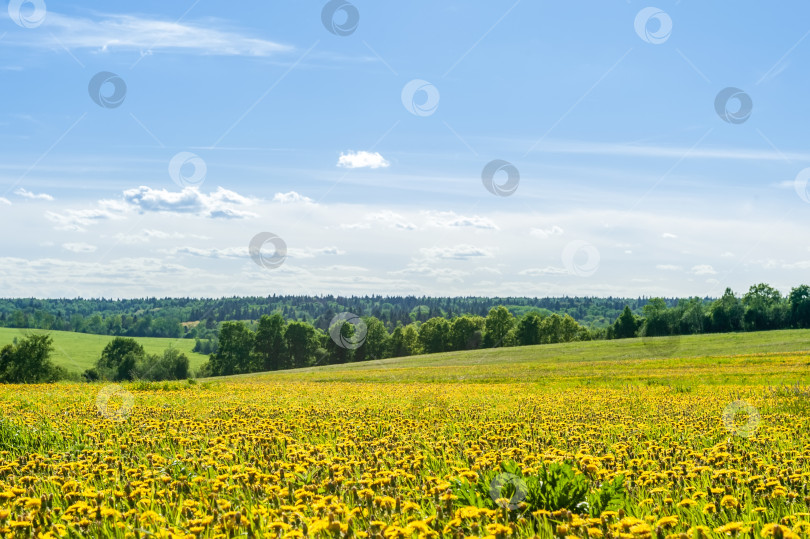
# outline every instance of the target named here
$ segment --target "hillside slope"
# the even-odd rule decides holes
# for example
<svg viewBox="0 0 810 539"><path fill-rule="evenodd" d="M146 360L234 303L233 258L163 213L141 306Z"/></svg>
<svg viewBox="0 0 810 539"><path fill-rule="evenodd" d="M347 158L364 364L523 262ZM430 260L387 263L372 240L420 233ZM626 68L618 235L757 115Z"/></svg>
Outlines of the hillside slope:
<svg viewBox="0 0 810 539"><path fill-rule="evenodd" d="M54 341L54 351L52 359L55 364L63 367L70 372L81 372L93 366L104 348L114 337L62 331L47 331ZM136 339L144 348L147 353L160 354L167 348L173 347L188 355L192 371L207 360L207 356L192 352L194 341L189 339L138 337ZM31 332L43 333L43 330L32 330L8 328L0 328L0 347L12 343L14 339L21 339Z"/></svg>

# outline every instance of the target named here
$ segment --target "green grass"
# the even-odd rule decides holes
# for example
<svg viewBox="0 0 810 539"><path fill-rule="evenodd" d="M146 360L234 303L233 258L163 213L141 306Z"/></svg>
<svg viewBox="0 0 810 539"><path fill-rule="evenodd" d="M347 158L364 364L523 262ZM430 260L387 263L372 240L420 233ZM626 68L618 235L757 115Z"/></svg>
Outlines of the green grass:
<svg viewBox="0 0 810 539"><path fill-rule="evenodd" d="M48 334L53 338L54 348L52 359L55 364L64 368L71 372L82 372L87 369L94 366L103 349L114 337L61 331L49 331ZM192 352L195 340L189 339L139 337L135 339L144 347L146 353L161 354L166 348L173 347L185 353L189 358L191 370L196 370L201 364L207 360L207 356ZM12 343L15 338L20 339L24 337L27 331L43 332L39 330L25 330L10 328L0 328L0 347Z"/></svg>
<svg viewBox="0 0 810 539"><path fill-rule="evenodd" d="M444 353L247 375L240 376L277 380L329 382L425 382L532 383L563 386L602 385L617 387L629 385L668 385L680 391L688 391L697 385L735 383L773 385L810 382L810 330L784 330L767 332L697 335L646 340L637 338Z"/></svg>

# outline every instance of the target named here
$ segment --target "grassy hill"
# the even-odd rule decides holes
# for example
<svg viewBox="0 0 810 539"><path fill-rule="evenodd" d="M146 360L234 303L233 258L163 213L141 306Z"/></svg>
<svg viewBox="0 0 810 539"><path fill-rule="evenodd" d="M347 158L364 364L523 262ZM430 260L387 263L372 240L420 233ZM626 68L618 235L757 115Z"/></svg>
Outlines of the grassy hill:
<svg viewBox="0 0 810 539"><path fill-rule="evenodd" d="M93 366L104 348L113 338L112 336L93 335L81 333L58 331L49 331L48 334L53 338L54 348L52 359L56 365L62 366L71 372L81 372ZM207 356L192 352L194 341L189 339L153 338L140 337L135 339L143 346L147 353L160 354L167 348L173 347L185 353L189 358L192 371L207 360ZM15 338L20 339L32 331L43 332L39 330L31 330L8 328L0 328L0 347L12 343Z"/></svg>
<svg viewBox="0 0 810 539"><path fill-rule="evenodd" d="M563 386L594 385L619 386L641 384L654 385L661 384L689 386L699 384L780 384L804 381L810 374L810 330L784 330L765 332L697 335L665 338L600 341L454 352L257 374L240 376L272 381L357 382L398 382L532 383Z"/></svg>
<svg viewBox="0 0 810 539"><path fill-rule="evenodd" d="M784 330L766 332L698 335L666 338L599 341L453 352L248 375L241 376L262 380L331 382L525 382L560 385L603 384L609 385L674 383L690 385L696 383L795 383L810 374L810 330ZM51 331L55 346L54 362L73 372L81 372L92 366L112 337L69 332ZM187 353L193 371L206 360L207 356L191 352L194 342L186 339L136 338L149 353L160 353L170 346ZM22 337L25 330L0 328L0 347Z"/></svg>

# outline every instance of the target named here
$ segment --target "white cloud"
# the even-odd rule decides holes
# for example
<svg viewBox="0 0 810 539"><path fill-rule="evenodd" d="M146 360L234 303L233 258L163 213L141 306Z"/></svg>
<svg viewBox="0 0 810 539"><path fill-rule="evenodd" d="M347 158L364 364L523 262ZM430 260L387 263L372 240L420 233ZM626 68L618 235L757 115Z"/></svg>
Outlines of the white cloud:
<svg viewBox="0 0 810 539"><path fill-rule="evenodd" d="M192 234L188 235L176 232L167 232L159 230L147 229L143 229L141 232L133 234L127 233L119 233L114 236L115 240L120 243L133 245L149 243L151 240L156 239L160 240L165 239L183 239L187 237L192 237L200 239L207 239L206 237Z"/></svg>
<svg viewBox="0 0 810 539"><path fill-rule="evenodd" d="M557 275L568 274L569 272L566 268L558 267L548 266L544 268L531 268L522 270L517 273L520 275L529 276L538 277L536 276Z"/></svg>
<svg viewBox="0 0 810 539"><path fill-rule="evenodd" d="M315 248L287 248L287 255L292 258L313 258L317 256L328 255L326 256L342 255L346 253L333 245L329 247Z"/></svg>
<svg viewBox="0 0 810 539"><path fill-rule="evenodd" d="M469 274L467 271L457 270L450 268L443 268L424 263L413 263L408 265L405 269L389 272L393 275L413 275L422 278L434 278L441 282L463 282L463 278Z"/></svg>
<svg viewBox="0 0 810 539"><path fill-rule="evenodd" d="M477 215L469 216L463 216L451 211L445 212L425 212L428 217L428 225L443 228L456 228L467 227L491 230L499 230L499 228L491 219Z"/></svg>
<svg viewBox="0 0 810 539"><path fill-rule="evenodd" d="M127 203L138 208L142 212L159 212L192 214L212 218L236 219L255 216L256 215L236 208L253 205L253 200L218 186L214 193L204 194L195 188L189 187L185 188L180 192L171 192L164 189L159 190L144 186L124 191L123 196Z"/></svg>
<svg viewBox="0 0 810 539"><path fill-rule="evenodd" d="M345 223L339 225L339 229L350 230L355 230L368 229L372 226L368 223Z"/></svg>
<svg viewBox="0 0 810 539"><path fill-rule="evenodd" d="M27 190L23 188L18 188L13 193L17 195L26 198L34 200L38 200L53 201L54 197L48 194L44 193L36 194Z"/></svg>
<svg viewBox="0 0 810 539"><path fill-rule="evenodd" d="M475 258L489 258L493 256L489 250L476 246L465 244L449 247L433 247L420 249L420 252L428 259L441 259L464 260Z"/></svg>
<svg viewBox="0 0 810 539"><path fill-rule="evenodd" d="M276 193L273 199L273 203L274 202L285 204L299 203L303 203L310 204L315 202L311 198L304 196L294 191L291 191L286 193Z"/></svg>
<svg viewBox="0 0 810 539"><path fill-rule="evenodd" d="M223 259L244 258L248 257L249 252L247 247L235 247L219 249L220 248L206 248L183 247L166 251L172 254L182 254L199 257L215 259Z"/></svg>
<svg viewBox="0 0 810 539"><path fill-rule="evenodd" d="M106 14L91 18L68 16L49 10L43 26L45 30L44 36L51 35L53 39L41 36L32 36L21 33L6 40L20 45L49 47L54 46L70 49L87 49L100 52L115 50L133 50L145 55L157 51L166 51L225 56L267 56L293 51L293 47L264 39L250 37L236 31L214 28L215 21L206 21L206 25L176 22L125 14Z"/></svg>
<svg viewBox="0 0 810 539"><path fill-rule="evenodd" d="M96 246L85 243L65 243L61 246L67 250L76 253L91 253L97 250Z"/></svg>
<svg viewBox="0 0 810 539"><path fill-rule="evenodd" d="M0 197L0 204L11 205L11 202L7 199L3 197Z"/></svg>
<svg viewBox="0 0 810 539"><path fill-rule="evenodd" d="M540 238L545 239L552 236L561 235L565 232L560 226L554 225L552 227L545 229L531 228L530 233L532 235Z"/></svg>
<svg viewBox="0 0 810 539"><path fill-rule="evenodd" d="M402 216L390 210L385 210L383 211L366 215L366 219L372 221L381 222L395 228L407 230L415 230L417 227L413 223L409 222Z"/></svg>
<svg viewBox="0 0 810 539"><path fill-rule="evenodd" d="M665 264L661 264L654 267L658 270L665 271L681 271L684 269L680 266L676 265Z"/></svg>
<svg viewBox="0 0 810 539"><path fill-rule="evenodd" d="M98 203L100 208L79 209L81 210L68 209L61 213L49 211L45 212L45 218L56 224L55 228L59 230L78 231L84 231L86 227L104 220L119 219L123 218L128 206L119 201L103 200Z"/></svg>
<svg viewBox="0 0 810 539"><path fill-rule="evenodd" d="M362 151L356 152L350 151L340 155L337 165L339 167L352 169L363 168L369 168L373 169L390 167L390 163L378 152L372 152Z"/></svg>
<svg viewBox="0 0 810 539"><path fill-rule="evenodd" d="M660 236L665 239L676 239L678 236L672 233L665 232Z"/></svg>
<svg viewBox="0 0 810 539"><path fill-rule="evenodd" d="M703 265L696 265L691 268L690 273L697 275L713 275L717 273L715 269L710 265L705 264Z"/></svg>
<svg viewBox="0 0 810 539"><path fill-rule="evenodd" d="M724 258L731 258L735 256L734 253L727 251L723 253L720 256Z"/></svg>

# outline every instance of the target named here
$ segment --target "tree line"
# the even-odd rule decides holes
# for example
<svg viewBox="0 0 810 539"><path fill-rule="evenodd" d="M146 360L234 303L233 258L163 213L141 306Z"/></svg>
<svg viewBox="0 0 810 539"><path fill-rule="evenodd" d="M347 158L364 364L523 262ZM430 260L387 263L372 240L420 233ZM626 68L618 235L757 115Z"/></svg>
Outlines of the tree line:
<svg viewBox="0 0 810 539"><path fill-rule="evenodd" d="M492 307L503 305L518 317L531 311L569 315L581 324L590 327L608 327L628 304L635 312L646 304L647 299L569 297L547 298L503 297L486 298L476 297L359 296L355 297L327 296L286 296L274 295L265 297L237 297L214 299L184 298L101 299L51 299L17 298L0 299L0 327L29 328L69 331L115 336L188 338L206 340L215 335L222 321L257 320L263 315L279 314L286 320L307 322L325 332L336 313L351 312L361 316L372 316L381 321L390 334L398 324L422 323L434 317L452 318L463 315L486 316ZM667 298L668 305L676 300Z"/></svg>
<svg viewBox="0 0 810 539"><path fill-rule="evenodd" d="M423 321L399 322L390 331L383 321L372 315L351 318L332 316L327 324L287 319L280 313L262 315L257 321L224 321L214 328L210 338L197 343L197 348L211 351L209 358L196 374L200 376L227 375L464 350L571 342L587 340L799 328L810 328L810 285L799 285L784 296L770 285L762 283L750 287L740 298L730 288L719 298L712 300L694 297L676 300L650 298L634 310L628 302L608 327L585 327L568 314L550 313L544 309L527 310L517 315L505 305L491 307L485 316L470 314L431 317ZM147 354L134 338L118 336L107 345L93 368L83 374L85 380L181 379L190 375L188 358L177 350L168 349L161 355ZM0 382L13 383L48 382L67 377L68 373L51 363L52 341L48 335L33 335L0 350ZM318 320L333 311L327 310Z"/></svg>
<svg viewBox="0 0 810 539"><path fill-rule="evenodd" d="M661 298L651 298L638 315L626 306L622 313L606 331L605 338L624 338L642 336L658 336L772 330L810 327L810 285L801 285L794 288L785 296L768 284L760 283L750 287L747 293L740 298L729 288L716 300L708 301L697 298L681 299L673 306L668 306L666 301Z"/></svg>
<svg viewBox="0 0 810 539"><path fill-rule="evenodd" d="M729 288L719 299L685 298L673 302L663 298L649 298L636 314L628 303L612 323L606 328L585 327L570 316L536 310L517 316L504 306L492 307L486 316L462 315L451 318L435 317L405 325L400 323L389 333L382 321L373 316L362 317L359 324L340 319L325 331L306 322L287 321L279 314L261 316L256 326L240 321L225 322L220 326L218 346L200 372L207 376L257 372L461 350L546 344L589 340L742 331L755 331L810 327L810 286L796 286L786 297L768 284L756 284L740 298Z"/></svg>

